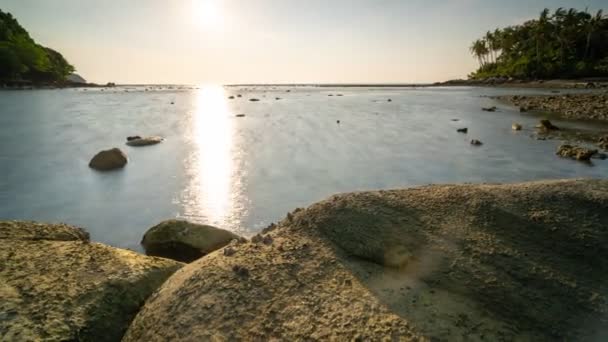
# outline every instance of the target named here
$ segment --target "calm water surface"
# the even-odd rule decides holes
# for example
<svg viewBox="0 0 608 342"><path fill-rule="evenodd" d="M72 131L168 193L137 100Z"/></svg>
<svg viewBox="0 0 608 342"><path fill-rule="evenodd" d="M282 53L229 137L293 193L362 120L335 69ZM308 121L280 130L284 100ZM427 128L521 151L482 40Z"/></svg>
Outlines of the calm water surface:
<svg viewBox="0 0 608 342"><path fill-rule="evenodd" d="M296 207L303 207L337 192L402 187L434 183L477 182L503 182L572 177L605 177L608 173L608 162L599 161L593 166L558 158L554 153L560 141L537 141L529 137L539 117L519 112L482 96L487 95L544 92L518 89L453 88L400 89L396 88L351 88L194 87L146 91L142 88L99 90L0 91L0 218L67 222L87 228L96 241L140 250L139 241L148 228L162 220L176 217L219 226L249 237ZM88 169L89 159L100 150L118 146L129 155L129 162L123 170L103 173ZM156 146L137 148L124 146L126 135L162 135L166 141ZM480 106L499 105L500 113L481 112ZM512 132L511 122L523 123L528 130ZM468 142L473 138L484 141L483 147L473 147ZM557 121L558 125L590 127L586 124ZM469 127L469 135L455 133L459 127ZM230 101L227 96L238 94L244 96ZM249 102L254 96L262 101Z"/></svg>

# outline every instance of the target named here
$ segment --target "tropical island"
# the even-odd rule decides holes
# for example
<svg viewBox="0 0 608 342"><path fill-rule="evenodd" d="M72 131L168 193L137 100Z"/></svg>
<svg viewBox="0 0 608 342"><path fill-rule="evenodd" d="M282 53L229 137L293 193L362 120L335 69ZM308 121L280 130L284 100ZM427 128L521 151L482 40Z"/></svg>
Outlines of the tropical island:
<svg viewBox="0 0 608 342"><path fill-rule="evenodd" d="M57 51L39 44L33 40L26 29L22 27L16 19L9 13L3 12L0 8L0 85L13 86L56 86L69 85L68 76L74 72L75 68Z"/></svg>

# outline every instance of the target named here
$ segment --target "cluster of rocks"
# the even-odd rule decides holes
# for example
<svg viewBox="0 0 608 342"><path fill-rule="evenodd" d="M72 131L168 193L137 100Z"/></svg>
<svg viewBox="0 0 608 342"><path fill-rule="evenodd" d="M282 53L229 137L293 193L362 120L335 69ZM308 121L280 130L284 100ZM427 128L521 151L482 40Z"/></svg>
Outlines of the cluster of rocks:
<svg viewBox="0 0 608 342"><path fill-rule="evenodd" d="M123 151L118 148L111 148L113 149L103 150L99 152L93 157L89 163L89 167L101 171L108 171L123 168L128 162L128 157ZM126 145L134 147L139 147L160 144L164 139L158 136L142 137L137 135L135 136L128 136L127 139Z"/></svg>
<svg viewBox="0 0 608 342"><path fill-rule="evenodd" d="M585 147L571 145L567 144L562 144L564 145L559 146L556 154L562 157L574 159L580 161L588 161L597 154L599 159L605 159L605 155L598 153L598 150L594 149L585 148Z"/></svg>
<svg viewBox="0 0 608 342"><path fill-rule="evenodd" d="M566 118L579 119L608 120L608 93L604 92L605 93L583 94L549 95L521 96L522 95L509 96L499 96L494 99L506 101L520 108L520 111L524 112L533 110L550 112L558 114Z"/></svg>
<svg viewBox="0 0 608 342"><path fill-rule="evenodd" d="M608 180L573 180L500 185L459 185L427 186L413 189L364 192L337 195L304 209L297 209L276 225L271 225L249 241L213 227L172 220L153 227L144 236L146 251L157 242L163 251L196 250L204 255L188 264L143 255L90 242L87 234L78 228L29 222L0 222L0 331L6 340L184 341L189 340L601 340L608 334L608 301L605 294L608 250Z"/></svg>

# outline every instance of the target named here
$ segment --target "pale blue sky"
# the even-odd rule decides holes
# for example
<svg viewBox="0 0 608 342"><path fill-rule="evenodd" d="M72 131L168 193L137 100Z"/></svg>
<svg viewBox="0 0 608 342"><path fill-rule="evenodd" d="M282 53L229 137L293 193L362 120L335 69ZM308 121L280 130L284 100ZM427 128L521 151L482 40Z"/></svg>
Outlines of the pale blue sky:
<svg viewBox="0 0 608 342"><path fill-rule="evenodd" d="M536 16L544 8L571 7L594 10L608 8L606 0L563 1L559 0L401 0L102 0L0 0L0 8L13 14L38 42L60 51L87 80L95 82L144 83L286 83L427 82L465 77L477 64L468 51L469 43L490 29L518 23Z"/></svg>

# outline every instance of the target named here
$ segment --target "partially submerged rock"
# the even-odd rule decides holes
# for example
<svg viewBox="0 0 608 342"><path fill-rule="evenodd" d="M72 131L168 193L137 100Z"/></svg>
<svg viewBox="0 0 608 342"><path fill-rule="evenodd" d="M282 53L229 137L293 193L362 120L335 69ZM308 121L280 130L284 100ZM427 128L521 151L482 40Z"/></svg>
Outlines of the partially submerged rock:
<svg viewBox="0 0 608 342"><path fill-rule="evenodd" d="M141 136L136 135L134 136L129 136L127 137L127 141L138 140L136 139L141 139Z"/></svg>
<svg viewBox="0 0 608 342"><path fill-rule="evenodd" d="M128 146L137 147L153 145L161 143L161 142L165 140L161 137L156 136L153 136L149 137L139 137L139 139L134 139L130 140L126 143Z"/></svg>
<svg viewBox="0 0 608 342"><path fill-rule="evenodd" d="M128 160L126 154L116 147L111 149L102 151L96 154L91 160L88 167L102 171L106 171L115 169L122 168L127 164Z"/></svg>
<svg viewBox="0 0 608 342"><path fill-rule="evenodd" d="M196 224L181 220L167 220L149 229L145 234L141 242L145 250L147 255L158 256L185 262L191 262L198 259L203 256L227 245L233 240L238 240L243 239L231 232L207 225Z"/></svg>
<svg viewBox="0 0 608 342"><path fill-rule="evenodd" d="M559 146L558 150L556 154L562 157L569 158L581 161L589 161L593 155L597 154L599 151L577 146L566 144L562 144L564 145Z"/></svg>
<svg viewBox="0 0 608 342"><path fill-rule="evenodd" d="M260 100L256 98L252 98L248 100L252 102L256 102L260 101Z"/></svg>
<svg viewBox="0 0 608 342"><path fill-rule="evenodd" d="M482 110L485 111L490 112L494 112L498 109L497 108L496 106L491 106L493 107L483 107Z"/></svg>
<svg viewBox="0 0 608 342"><path fill-rule="evenodd" d="M559 130L559 127L556 126L552 124L550 120L546 119L541 119L537 128L538 128L543 131L550 131Z"/></svg>
<svg viewBox="0 0 608 342"><path fill-rule="evenodd" d="M599 138L598 145L601 149L608 150L608 135Z"/></svg>
<svg viewBox="0 0 608 342"><path fill-rule="evenodd" d="M474 146L480 146L484 144L480 141L476 139L474 139L470 141L470 144Z"/></svg>
<svg viewBox="0 0 608 342"><path fill-rule="evenodd" d="M500 185L444 185L402 190L365 192L337 195L291 215L264 235L272 237L272 243L248 243L230 247L229 258L223 253L213 253L189 265L171 277L137 315L123 341L211 340L507 340L551 341L556 340L604 340L608 333L608 303L606 299L608 240L608 180L572 180Z"/></svg>
<svg viewBox="0 0 608 342"><path fill-rule="evenodd" d="M131 321L149 295L183 264L174 261L149 257L129 251L89 242L88 233L81 229L62 224L49 224L20 221L2 221L0 225L0 337L4 341L117 341L121 339Z"/></svg>
<svg viewBox="0 0 608 342"><path fill-rule="evenodd" d="M468 128L461 128L457 129L457 132L462 133L466 133L464 134L468 133Z"/></svg>
<svg viewBox="0 0 608 342"><path fill-rule="evenodd" d="M512 126L512 130L517 131L523 130L522 129L522 125L517 123L513 123Z"/></svg>

